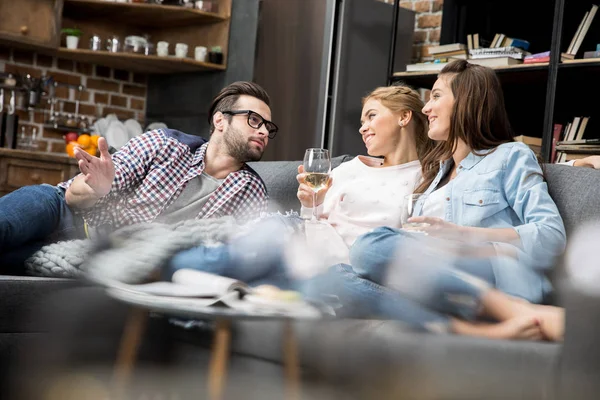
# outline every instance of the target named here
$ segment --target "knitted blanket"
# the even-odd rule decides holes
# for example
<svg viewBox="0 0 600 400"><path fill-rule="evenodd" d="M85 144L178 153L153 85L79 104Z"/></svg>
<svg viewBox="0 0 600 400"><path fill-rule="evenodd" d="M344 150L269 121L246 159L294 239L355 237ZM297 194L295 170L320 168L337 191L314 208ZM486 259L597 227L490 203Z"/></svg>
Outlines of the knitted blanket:
<svg viewBox="0 0 600 400"><path fill-rule="evenodd" d="M99 240L77 240L54 243L44 247L26 261L26 268L29 275L51 277L78 277L84 275L103 280L115 280L126 283L138 283L142 281L163 265L177 252L201 245L211 246L224 242L242 229L231 216L221 218L186 221L171 225L154 223L138 224L122 228Z"/></svg>

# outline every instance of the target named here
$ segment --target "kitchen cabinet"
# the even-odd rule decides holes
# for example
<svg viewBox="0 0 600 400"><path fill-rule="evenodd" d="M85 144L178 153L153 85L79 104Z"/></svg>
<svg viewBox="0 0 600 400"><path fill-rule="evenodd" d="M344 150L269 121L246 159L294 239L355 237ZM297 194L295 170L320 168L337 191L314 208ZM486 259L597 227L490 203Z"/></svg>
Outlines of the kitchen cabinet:
<svg viewBox="0 0 600 400"><path fill-rule="evenodd" d="M67 180L77 175L79 171L76 159L65 156L18 150L0 148L0 197L23 186L46 183L54 185Z"/></svg>
<svg viewBox="0 0 600 400"><path fill-rule="evenodd" d="M59 45L61 24L61 18L63 7L63 0L0 0L0 40L16 47L56 49Z"/></svg>

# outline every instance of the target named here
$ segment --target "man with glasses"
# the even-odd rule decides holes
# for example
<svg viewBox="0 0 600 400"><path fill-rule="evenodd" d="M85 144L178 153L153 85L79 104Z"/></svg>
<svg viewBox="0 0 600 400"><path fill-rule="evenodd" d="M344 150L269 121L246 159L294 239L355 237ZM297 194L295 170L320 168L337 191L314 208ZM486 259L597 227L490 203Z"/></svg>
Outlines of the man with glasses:
<svg viewBox="0 0 600 400"><path fill-rule="evenodd" d="M99 138L100 157L94 157L76 148L76 154L81 174L56 186L44 185L27 186L0 198L0 266L6 258L7 249L20 248L9 255L9 260L20 262L49 241L79 238L99 230L107 231L136 223L151 222L172 223L188 219L217 217L230 215L243 222L257 217L267 209L266 187L258 175L245 162L260 160L270 138L274 138L278 128L271 120L268 94L260 86L250 82L236 82L223 89L214 99L209 110L210 140L169 129L160 129L147 132L133 139L111 156L104 138Z"/></svg>

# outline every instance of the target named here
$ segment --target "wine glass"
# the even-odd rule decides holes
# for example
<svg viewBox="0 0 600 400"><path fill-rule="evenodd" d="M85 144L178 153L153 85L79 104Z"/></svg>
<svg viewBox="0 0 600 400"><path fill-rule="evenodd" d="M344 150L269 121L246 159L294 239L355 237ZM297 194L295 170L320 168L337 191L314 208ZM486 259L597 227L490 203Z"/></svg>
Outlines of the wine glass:
<svg viewBox="0 0 600 400"><path fill-rule="evenodd" d="M421 211L424 204L427 199L427 194L410 194L405 196L404 197L404 203L401 215L401 225L403 229L419 230L419 228L429 226L429 224L421 222L420 223L412 222L408 222L408 219L414 216L419 216L415 211L420 209Z"/></svg>
<svg viewBox="0 0 600 400"><path fill-rule="evenodd" d="M317 193L326 186L329 178L329 174L331 170L331 162L329 152L328 150L319 148L308 148L305 152L303 164L306 175L305 182L313 190L313 212L311 221L316 222L318 218L316 202L317 202Z"/></svg>

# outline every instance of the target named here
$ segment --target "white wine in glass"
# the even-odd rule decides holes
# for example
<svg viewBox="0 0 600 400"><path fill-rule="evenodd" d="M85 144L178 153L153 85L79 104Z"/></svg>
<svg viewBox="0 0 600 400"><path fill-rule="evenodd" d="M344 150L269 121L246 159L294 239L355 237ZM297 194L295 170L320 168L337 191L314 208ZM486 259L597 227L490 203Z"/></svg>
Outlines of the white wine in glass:
<svg viewBox="0 0 600 400"><path fill-rule="evenodd" d="M414 212L418 208L422 208L428 196L424 194L411 194L405 196L404 199L405 203L403 207L403 211L401 217L401 225L403 229L414 230L419 230L419 228L429 226L429 223L424 223L408 222L408 219L412 217L418 215Z"/></svg>
<svg viewBox="0 0 600 400"><path fill-rule="evenodd" d="M317 193L326 186L329 178L329 174L331 170L331 163L329 151L325 149L315 148L306 149L303 164L304 170L306 174L305 182L313 190L313 210L312 221L317 221L318 219L316 201L317 203Z"/></svg>

